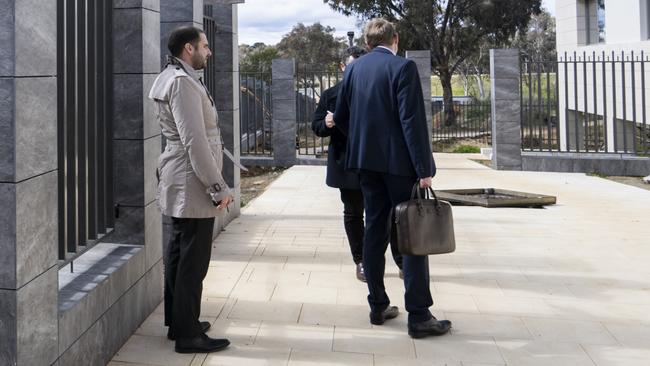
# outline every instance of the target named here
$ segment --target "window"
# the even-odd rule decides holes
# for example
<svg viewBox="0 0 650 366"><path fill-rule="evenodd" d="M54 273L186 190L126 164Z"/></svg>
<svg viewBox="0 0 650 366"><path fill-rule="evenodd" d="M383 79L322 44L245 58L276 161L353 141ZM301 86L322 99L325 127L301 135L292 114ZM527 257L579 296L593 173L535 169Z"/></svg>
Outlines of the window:
<svg viewBox="0 0 650 366"><path fill-rule="evenodd" d="M586 33L586 44L597 44L606 42L606 27L605 4L605 0L584 0L585 7Z"/></svg>
<svg viewBox="0 0 650 366"><path fill-rule="evenodd" d="M646 39L650 40L650 0L645 0L645 31Z"/></svg>
<svg viewBox="0 0 650 366"><path fill-rule="evenodd" d="M605 0L597 0L597 5L596 14L598 30L598 43L605 43L605 34L606 36L605 29Z"/></svg>

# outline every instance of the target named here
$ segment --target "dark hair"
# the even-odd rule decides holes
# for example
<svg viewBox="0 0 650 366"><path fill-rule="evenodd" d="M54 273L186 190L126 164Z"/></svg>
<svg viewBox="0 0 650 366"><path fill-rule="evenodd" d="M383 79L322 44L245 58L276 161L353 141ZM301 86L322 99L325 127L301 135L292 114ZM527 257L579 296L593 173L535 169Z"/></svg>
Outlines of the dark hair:
<svg viewBox="0 0 650 366"><path fill-rule="evenodd" d="M168 43L168 49L173 56L178 57L180 56L186 44L189 43L197 48L200 37L200 33L205 33L201 29L191 26L183 26L175 29L171 34Z"/></svg>
<svg viewBox="0 0 650 366"><path fill-rule="evenodd" d="M341 57L340 59L343 64L347 64L347 62L350 56L356 59L366 54L367 54L367 50L358 46L351 46L346 49L341 53Z"/></svg>

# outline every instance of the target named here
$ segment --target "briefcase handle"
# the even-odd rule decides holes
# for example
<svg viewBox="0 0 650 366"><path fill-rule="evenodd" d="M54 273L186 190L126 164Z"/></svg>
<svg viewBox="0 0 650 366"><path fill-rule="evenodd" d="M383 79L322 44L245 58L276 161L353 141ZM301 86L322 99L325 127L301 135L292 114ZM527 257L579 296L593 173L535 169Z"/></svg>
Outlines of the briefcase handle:
<svg viewBox="0 0 650 366"><path fill-rule="evenodd" d="M411 199L415 199L417 197L418 200L422 200L421 191L419 188L419 179L414 185L412 189ZM436 205L439 205L439 201L435 192L431 187L428 187L425 191L425 199L430 199L432 195Z"/></svg>

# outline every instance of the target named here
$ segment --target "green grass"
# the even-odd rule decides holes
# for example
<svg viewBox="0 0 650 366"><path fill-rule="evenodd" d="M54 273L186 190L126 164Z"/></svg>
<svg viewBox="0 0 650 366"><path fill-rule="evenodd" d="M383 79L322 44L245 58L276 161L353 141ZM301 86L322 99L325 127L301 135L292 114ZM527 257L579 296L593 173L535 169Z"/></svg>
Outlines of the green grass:
<svg viewBox="0 0 650 366"><path fill-rule="evenodd" d="M466 96L465 91L463 85L463 81L459 74L452 77L452 91L454 96ZM440 80L438 76L431 76L431 90L432 96L443 96L443 89ZM479 92L475 77L470 77L468 92L469 95L479 98L480 93ZM490 76L486 74L487 75L482 75L485 97L489 96L490 86Z"/></svg>
<svg viewBox="0 0 650 366"><path fill-rule="evenodd" d="M531 75L523 74L524 86L523 84L522 96L526 99L532 96L533 102L537 100L541 85L541 96L543 100L549 99L549 95L554 98L556 90L557 77L555 73L545 74L540 74L539 81L536 73ZM458 75L452 76L452 91L454 96L466 96L463 84L463 79ZM440 80L438 76L431 76L431 92L432 96L443 96L443 89ZM480 94L478 88L475 77L471 76L468 88L468 95L479 99ZM482 75L485 98L489 98L491 84L489 73ZM532 82L532 86L528 81L530 78Z"/></svg>
<svg viewBox="0 0 650 366"><path fill-rule="evenodd" d="M453 151L453 153L480 153L481 151L479 147L478 146L466 145L460 145L456 147L455 147Z"/></svg>

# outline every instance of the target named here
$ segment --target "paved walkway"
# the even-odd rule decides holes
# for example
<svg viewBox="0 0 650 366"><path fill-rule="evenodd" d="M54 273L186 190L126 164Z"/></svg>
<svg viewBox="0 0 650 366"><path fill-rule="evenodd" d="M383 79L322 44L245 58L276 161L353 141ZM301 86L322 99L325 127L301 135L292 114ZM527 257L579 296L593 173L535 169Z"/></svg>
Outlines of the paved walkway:
<svg viewBox="0 0 650 366"><path fill-rule="evenodd" d="M458 155L436 155L440 173L434 181L437 188L497 187L558 196L558 205L545 209L489 209L473 207L454 207L458 250L455 254L431 257L432 291L435 303L432 310L436 316L453 320L454 328L449 336L412 340L406 333L406 313L382 326L369 326L365 284L357 282L344 235L338 191L324 186L325 167L298 166L288 170L261 196L254 200L215 242L210 271L204 285L203 318L213 323L209 336L230 338L232 345L228 350L210 355L182 355L173 353L173 342L166 340L160 307L117 354L110 366L157 365L207 366L218 365L520 365L650 365L650 192L582 174L495 172ZM388 260L386 283L391 300L403 310L403 287L393 262Z"/></svg>

